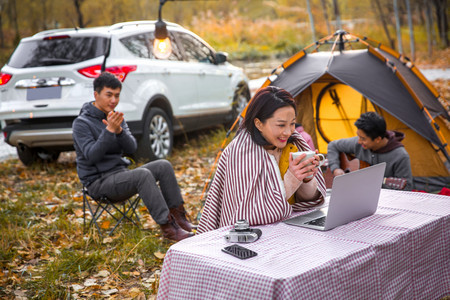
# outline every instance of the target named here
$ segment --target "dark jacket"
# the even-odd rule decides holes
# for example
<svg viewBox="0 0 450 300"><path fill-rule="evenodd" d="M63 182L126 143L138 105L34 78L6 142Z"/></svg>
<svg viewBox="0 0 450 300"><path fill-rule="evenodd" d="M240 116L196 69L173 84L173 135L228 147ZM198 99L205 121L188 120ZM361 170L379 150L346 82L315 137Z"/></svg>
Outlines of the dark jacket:
<svg viewBox="0 0 450 300"><path fill-rule="evenodd" d="M132 135L125 121L121 124L122 132L117 135L107 130L105 126L101 120L106 119L106 114L94 106L92 102L86 102L83 106L78 117L74 121L72 126L74 145L76 152L77 171L81 182L87 186L106 173L110 173L121 169L125 169L128 165L127 161L122 158L124 154L131 154L135 152L137 148L137 144L135 139Z"/></svg>
<svg viewBox="0 0 450 300"><path fill-rule="evenodd" d="M384 147L376 151L372 151L368 149L364 149L358 142L358 137L336 140L329 143L328 146L327 156L329 165L331 172L340 167L339 153L341 152L349 154L352 154L361 161L367 162L370 165L386 162L385 177L406 178L407 180L406 190L411 190L413 187L413 181L409 155L401 142L404 137L404 133L393 131L388 131L388 144Z"/></svg>

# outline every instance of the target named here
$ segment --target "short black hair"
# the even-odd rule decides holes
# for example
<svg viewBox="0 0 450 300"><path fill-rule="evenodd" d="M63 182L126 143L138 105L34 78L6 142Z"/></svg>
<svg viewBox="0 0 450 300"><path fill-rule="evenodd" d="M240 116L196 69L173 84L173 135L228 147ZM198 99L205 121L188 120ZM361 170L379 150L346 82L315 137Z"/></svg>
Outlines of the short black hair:
<svg viewBox="0 0 450 300"><path fill-rule="evenodd" d="M291 94L285 90L274 86L268 86L257 91L253 99L248 106L245 117L240 129L246 129L250 134L253 141L257 144L262 146L266 145L270 145L270 143L266 141L254 124L254 121L257 117L263 124L267 119L271 118L276 110L283 107L292 107L296 114L296 104ZM287 140L291 143L291 138Z"/></svg>
<svg viewBox="0 0 450 300"><path fill-rule="evenodd" d="M354 124L357 128L361 130L369 137L373 140L378 137L383 138L387 136L386 129L386 123L383 117L375 112L368 112L361 114L360 118L356 120Z"/></svg>
<svg viewBox="0 0 450 300"><path fill-rule="evenodd" d="M104 87L107 87L113 89L122 88L122 84L121 84L120 80L116 79L118 78L112 74L108 72L103 72L95 79L93 84L94 86L94 90L98 93L100 93Z"/></svg>

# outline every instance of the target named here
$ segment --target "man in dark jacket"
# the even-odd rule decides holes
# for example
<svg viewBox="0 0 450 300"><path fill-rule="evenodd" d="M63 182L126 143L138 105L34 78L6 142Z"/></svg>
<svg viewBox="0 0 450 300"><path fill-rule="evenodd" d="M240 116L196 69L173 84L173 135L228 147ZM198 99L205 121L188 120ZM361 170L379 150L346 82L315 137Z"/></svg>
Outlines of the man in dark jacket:
<svg viewBox="0 0 450 300"><path fill-rule="evenodd" d="M371 165L386 162L385 177L389 178L406 179L407 183L405 189L409 190L412 189L412 175L409 155L401 142L404 138L404 134L396 131L386 131L386 122L382 116L374 112L368 112L362 114L355 124L357 128L357 137L355 137L333 141L328 144L328 151L327 156L330 169L334 176L343 175L345 170L341 170L339 154L340 152L353 155L358 159ZM395 185L388 185L384 184L383 187L388 188L395 188Z"/></svg>
<svg viewBox="0 0 450 300"><path fill-rule="evenodd" d="M115 111L115 107L118 105L121 88L121 82L112 74L105 72L94 80L94 93L95 101L84 103L79 115L73 122L73 133L74 145L77 156L77 170L80 180L87 189L90 196L97 199L104 196L114 202L124 201L135 194L139 194L155 222L159 224L164 237L178 241L193 235L191 232L192 226L187 220L182 198L171 163L166 160L153 161L133 170L128 169L128 162L123 157L124 153L131 154L136 151L137 144L128 127L122 112ZM159 182L160 189L156 183Z"/></svg>

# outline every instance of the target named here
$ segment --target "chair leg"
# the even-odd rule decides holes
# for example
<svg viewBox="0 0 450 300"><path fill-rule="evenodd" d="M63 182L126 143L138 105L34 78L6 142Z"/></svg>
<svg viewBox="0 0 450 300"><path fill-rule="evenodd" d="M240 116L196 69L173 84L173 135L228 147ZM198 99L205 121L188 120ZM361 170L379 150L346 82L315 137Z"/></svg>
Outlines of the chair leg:
<svg viewBox="0 0 450 300"><path fill-rule="evenodd" d="M83 186L83 227L85 232L86 226L86 209L90 212L92 217L88 225L89 228L94 224L98 231L100 236L102 236L101 229L97 222L105 210L116 222L114 227L109 233L109 235L113 235L112 234L118 226L125 219L129 221L134 225L139 228L140 227L133 219L133 215L135 216L138 223L140 223L140 220L136 210L137 207L141 198L137 195L134 199L127 199L123 204L122 209L108 199L104 197L98 200L90 198L95 202L96 206L95 211L89 201L88 196L87 189ZM121 215L117 217L110 210L116 211ZM129 217L128 215L131 213Z"/></svg>
<svg viewBox="0 0 450 300"><path fill-rule="evenodd" d="M133 213L136 217L138 222L140 223L140 220L137 214L136 209L137 205L139 204L140 198L138 195L133 201L129 199L122 205L123 209L124 210L122 210L112 203L109 204L114 207L121 215L121 219L117 220L116 224L109 234L110 236L114 232L118 225L125 219L129 221L134 225L139 228L139 225L132 219L133 215ZM127 210L126 204L128 201L129 205L128 209ZM130 212L131 210L131 217L127 216Z"/></svg>
<svg viewBox="0 0 450 300"><path fill-rule="evenodd" d="M99 205L98 204L96 208L94 212L94 210L89 202L89 201L86 195L85 194L84 199L85 199L83 204L84 210L83 208L84 218L84 229L85 231L86 213L85 207L87 206L88 209L91 214L91 219L89 223L88 228L89 228L94 224L100 236L102 236L101 230L97 223L98 218L99 218L105 209L103 206ZM99 203L98 202L94 200L97 204ZM101 210L101 211L98 210L102 209Z"/></svg>

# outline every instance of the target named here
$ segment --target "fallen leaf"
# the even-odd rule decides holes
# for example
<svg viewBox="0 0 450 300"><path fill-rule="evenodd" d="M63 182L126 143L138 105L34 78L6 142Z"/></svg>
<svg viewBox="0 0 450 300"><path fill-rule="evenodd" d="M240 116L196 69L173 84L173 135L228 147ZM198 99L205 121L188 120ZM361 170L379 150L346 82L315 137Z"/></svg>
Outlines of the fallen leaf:
<svg viewBox="0 0 450 300"><path fill-rule="evenodd" d="M111 295L115 294L119 292L118 289L114 288L115 289L111 289L102 291L102 294L107 295Z"/></svg>
<svg viewBox="0 0 450 300"><path fill-rule="evenodd" d="M103 221L100 225L100 228L104 229L108 229L110 226L110 221L108 220Z"/></svg>
<svg viewBox="0 0 450 300"><path fill-rule="evenodd" d="M83 210L81 209L75 209L74 212L75 216L79 218L83 216L84 214Z"/></svg>
<svg viewBox="0 0 450 300"><path fill-rule="evenodd" d="M135 297L136 300L146 300L146 297L144 293L142 292L136 296Z"/></svg>
<svg viewBox="0 0 450 300"><path fill-rule="evenodd" d="M70 286L72 287L72 289L76 292L81 290L84 289L84 286L82 286L78 284L74 284Z"/></svg>
<svg viewBox="0 0 450 300"><path fill-rule="evenodd" d="M140 276L140 272L135 271L131 272L123 271L125 272L122 272L124 275L133 276L135 277Z"/></svg>
<svg viewBox="0 0 450 300"><path fill-rule="evenodd" d="M102 242L105 244L110 243L114 242L113 241L112 237L108 237L104 238Z"/></svg>
<svg viewBox="0 0 450 300"><path fill-rule="evenodd" d="M94 275L94 277L104 277L104 278L109 276L110 274L111 273L107 270L101 270L100 272Z"/></svg>
<svg viewBox="0 0 450 300"><path fill-rule="evenodd" d="M27 291L28 290L17 290L13 292L15 293L14 294L17 296L23 297Z"/></svg>
<svg viewBox="0 0 450 300"><path fill-rule="evenodd" d="M155 257L157 257L159 259L164 259L165 255L165 254L160 252L156 252L154 253Z"/></svg>
<svg viewBox="0 0 450 300"><path fill-rule="evenodd" d="M131 295L134 299L135 298L142 293L140 289L135 287L134 287L130 289L129 291L130 297Z"/></svg>
<svg viewBox="0 0 450 300"><path fill-rule="evenodd" d="M84 286L88 287L89 286L93 286L97 284L96 281L96 279L88 279L84 282Z"/></svg>

